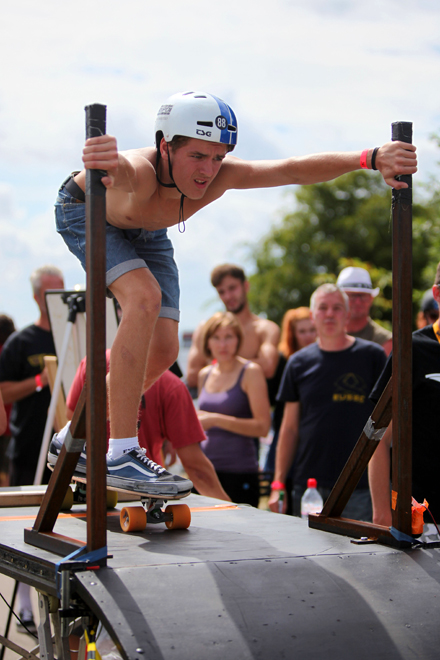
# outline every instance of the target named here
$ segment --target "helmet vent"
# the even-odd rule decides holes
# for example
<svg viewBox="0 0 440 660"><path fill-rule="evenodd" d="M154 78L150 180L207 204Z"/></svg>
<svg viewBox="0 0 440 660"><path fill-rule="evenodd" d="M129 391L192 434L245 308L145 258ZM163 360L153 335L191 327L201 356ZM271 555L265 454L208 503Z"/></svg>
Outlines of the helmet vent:
<svg viewBox="0 0 440 660"><path fill-rule="evenodd" d="M194 98L207 98L206 95L195 95Z"/></svg>
<svg viewBox="0 0 440 660"><path fill-rule="evenodd" d="M190 91L192 92L188 92L181 94L184 96L193 94L195 92Z"/></svg>
<svg viewBox="0 0 440 660"><path fill-rule="evenodd" d="M213 122L209 121L197 121L197 125L198 125L206 127L213 127Z"/></svg>
<svg viewBox="0 0 440 660"><path fill-rule="evenodd" d="M237 130L238 129L234 126L230 124L228 126L228 131L232 132L236 132Z"/></svg>

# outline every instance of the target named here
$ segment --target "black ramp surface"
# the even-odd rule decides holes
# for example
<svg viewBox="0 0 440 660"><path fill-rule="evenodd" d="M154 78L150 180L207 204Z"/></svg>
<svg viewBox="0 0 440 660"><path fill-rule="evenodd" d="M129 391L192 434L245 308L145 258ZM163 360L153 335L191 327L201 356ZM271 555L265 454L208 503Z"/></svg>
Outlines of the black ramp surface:
<svg viewBox="0 0 440 660"><path fill-rule="evenodd" d="M426 622L438 616L438 584L434 585L422 569L413 575L427 598L427 605L420 610L417 599L409 598L404 576L414 568L408 558L403 563L397 554L392 556L376 577L365 569L364 557L289 558L272 560L253 560L147 567L142 580L146 589L139 592L139 569L121 569L100 571L93 592L109 612L112 608L106 599L113 601L113 629L121 609L123 619L120 625L121 639L130 658L148 657L189 659L218 658L289 658L293 657L310 658L439 658L439 635L430 638ZM131 635L130 624L137 631L135 646L145 653L137 654L130 639L124 639ZM90 575L81 574L78 579L90 582ZM396 573L402 577L402 583L394 579Z"/></svg>
<svg viewBox="0 0 440 660"><path fill-rule="evenodd" d="M348 538L308 528L305 521L244 507L233 508L215 507L216 500L191 496L185 500L192 507L192 523L189 530L167 531L163 525L152 526L140 533L125 535L119 528L118 512L109 512L107 518L108 552L113 556L105 569L76 573L77 589L82 598L100 618L128 660L210 660L298 658L302 660L440 659L440 549L401 551L377 545L353 545ZM0 570L51 593L55 590L55 569L60 557L24 543L22 530L30 525L37 508L3 510L1 518ZM58 533L84 541L86 534L86 521L81 508L74 507L73 515L60 516L54 530Z"/></svg>
<svg viewBox="0 0 440 660"><path fill-rule="evenodd" d="M311 658L349 659L439 658L440 641L439 630L439 550L404 552L378 546L354 546L347 538L308 529L304 521L243 508L235 511L193 514L193 525L189 532L178 532L166 540L154 531L133 537L133 566L117 566L99 571L91 581L90 574L78 574L84 596L99 602L103 618L111 621L130 660L148 658L202 659L207 658Z"/></svg>

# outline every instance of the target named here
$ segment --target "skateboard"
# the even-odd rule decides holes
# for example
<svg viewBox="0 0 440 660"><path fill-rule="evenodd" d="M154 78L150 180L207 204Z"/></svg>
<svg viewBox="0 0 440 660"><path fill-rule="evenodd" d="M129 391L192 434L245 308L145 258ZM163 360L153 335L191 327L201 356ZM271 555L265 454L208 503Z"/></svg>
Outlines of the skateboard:
<svg viewBox="0 0 440 660"><path fill-rule="evenodd" d="M167 500L176 501L188 496L191 491L175 494L170 494L162 497L132 488L121 488L107 484L107 506L112 509L116 506L119 494L133 497L137 496L141 504L137 506L124 506L120 513L120 523L122 531L127 532L143 531L148 524L164 523L168 529L187 529L191 522L191 513L187 504L172 504L165 507ZM83 474L75 472L72 477L72 481L75 485L74 492L74 501L85 502L85 492L86 478ZM79 491L75 499L75 491Z"/></svg>

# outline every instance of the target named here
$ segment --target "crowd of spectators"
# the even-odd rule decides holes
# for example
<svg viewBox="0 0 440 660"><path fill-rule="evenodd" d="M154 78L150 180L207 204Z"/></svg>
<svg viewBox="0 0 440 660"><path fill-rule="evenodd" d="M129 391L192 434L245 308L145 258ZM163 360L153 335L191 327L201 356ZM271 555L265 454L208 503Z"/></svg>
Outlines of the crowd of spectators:
<svg viewBox="0 0 440 660"><path fill-rule="evenodd" d="M371 319L370 310L379 290L373 287L368 270L352 266L341 270L336 284L322 284L312 295L310 306L286 310L280 328L273 322L251 312L248 300L249 283L242 268L231 263L215 267L211 280L225 309L203 322L194 332L184 381L168 370L152 385L146 382L138 413L138 441L153 461L171 467L177 456L196 493L259 507L262 479L269 477L272 489L266 506L273 511L300 515L300 502L309 478L315 478L325 501L352 450L391 372L392 342L391 332ZM32 273L31 284L40 315L36 322L17 332L11 318L0 314L0 485L23 485L33 483L50 397L44 357L55 353L45 298L47 289L64 289L63 273L53 266L43 266ZM435 477L424 479L437 464L437 451L432 411L440 393L440 332L438 324L440 292L440 263L433 286L422 298L413 341L414 369L414 494L430 499L430 511L440 517L440 498ZM391 424L369 466L369 480L365 473L345 509L343 516L391 525L390 482ZM82 361L67 398L67 418L71 418L85 379L85 360ZM29 629L34 625L27 587L19 585L20 615ZM63 432L51 444L49 459L56 463ZM271 439L267 455L261 457L261 438ZM280 491L285 493L280 507Z"/></svg>

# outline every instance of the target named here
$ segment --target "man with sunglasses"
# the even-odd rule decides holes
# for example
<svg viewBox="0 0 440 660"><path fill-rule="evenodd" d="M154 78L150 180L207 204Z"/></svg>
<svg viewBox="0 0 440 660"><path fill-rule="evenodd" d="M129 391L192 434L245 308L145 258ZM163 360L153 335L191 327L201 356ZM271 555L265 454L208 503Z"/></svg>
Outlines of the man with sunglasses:
<svg viewBox="0 0 440 660"><path fill-rule="evenodd" d="M374 299L380 292L379 286L373 289L371 279L367 270L359 267L347 267L342 270L338 276L337 285L340 288L346 293L349 299L350 309L350 316L347 327L347 333L352 336L367 340L381 345L387 356L391 352L392 346L392 336L391 332L372 320L370 316L370 312Z"/></svg>

